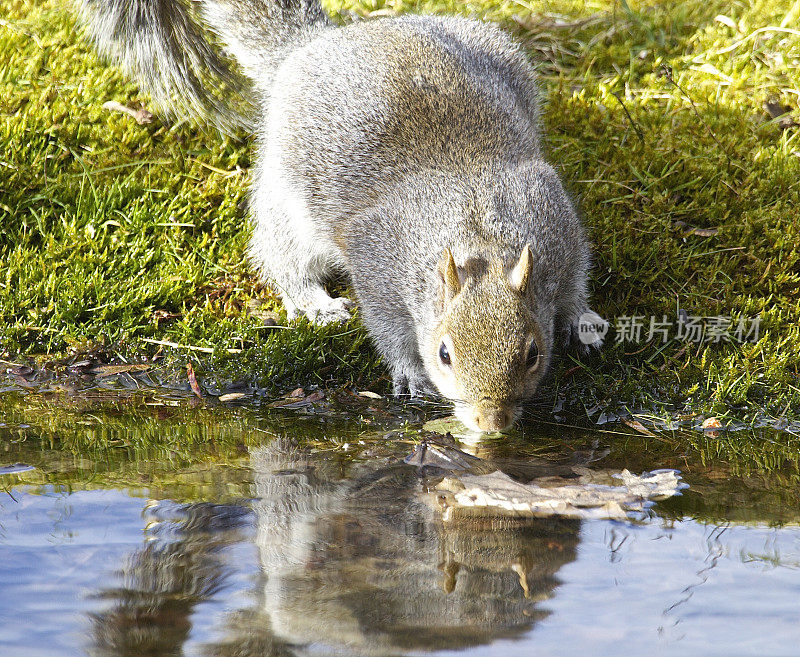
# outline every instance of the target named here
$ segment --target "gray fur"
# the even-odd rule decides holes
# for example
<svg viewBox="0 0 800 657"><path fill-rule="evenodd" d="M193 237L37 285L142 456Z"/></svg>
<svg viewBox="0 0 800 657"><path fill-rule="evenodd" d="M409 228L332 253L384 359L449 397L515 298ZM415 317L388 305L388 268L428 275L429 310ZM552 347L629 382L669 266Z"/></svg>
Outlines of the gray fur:
<svg viewBox="0 0 800 657"><path fill-rule="evenodd" d="M330 297L323 286L328 275L340 270L350 275L365 324L393 372L396 391L415 393L436 389L452 399L470 426L501 428L518 414L520 401L531 395L546 370L559 335L570 335L580 315L588 310L586 283L590 249L579 219L554 170L542 158L535 72L518 44L495 26L456 17L409 16L356 23L334 29L316 0L200 0L201 14L179 0L82 0L91 29L101 46L141 75L147 55L158 61L148 85L162 96L170 82L190 106L227 116L199 87L206 69L232 84L234 79L199 31L200 23L218 37L252 80L263 107L256 126L260 148L253 181L254 234L250 251L253 263L281 294L290 316L303 314L318 322L347 319L350 302ZM453 254L460 281L455 299L444 300L440 268L445 248ZM525 288L515 289L511 273L527 244L533 255ZM455 350L452 372L437 360L443 339ZM533 369L525 364L531 339L541 355ZM166 38L166 23L174 19L180 30Z"/></svg>
<svg viewBox="0 0 800 657"><path fill-rule="evenodd" d="M170 117L207 121L224 132L231 133L242 127L252 129L261 101L254 97L253 78L243 78L227 56L235 57L241 66L241 53L233 51L238 44L231 37L235 33L252 46L253 56L265 65L261 74L275 69L284 50L304 43L303 34L330 23L317 0L223 0L202 5L199 0L74 0L88 35L102 54L117 62L140 83L162 111ZM221 38L231 38L224 43L225 52L210 38L211 25L201 11L213 12ZM263 91L265 75L255 81Z"/></svg>

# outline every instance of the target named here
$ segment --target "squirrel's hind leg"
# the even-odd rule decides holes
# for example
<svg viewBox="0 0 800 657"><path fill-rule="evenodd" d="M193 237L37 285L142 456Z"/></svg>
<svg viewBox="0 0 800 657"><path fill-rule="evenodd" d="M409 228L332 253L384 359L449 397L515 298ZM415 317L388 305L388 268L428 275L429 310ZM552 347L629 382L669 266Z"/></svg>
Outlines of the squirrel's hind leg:
<svg viewBox="0 0 800 657"><path fill-rule="evenodd" d="M313 322L319 324L347 321L351 316L350 310L355 306L352 301L342 297L332 298L325 289L324 282L337 268L337 263L343 260L340 251L313 221L299 213L281 209L269 200L270 194L258 182L254 195L255 227L249 250L251 260L280 295L290 320L303 315Z"/></svg>

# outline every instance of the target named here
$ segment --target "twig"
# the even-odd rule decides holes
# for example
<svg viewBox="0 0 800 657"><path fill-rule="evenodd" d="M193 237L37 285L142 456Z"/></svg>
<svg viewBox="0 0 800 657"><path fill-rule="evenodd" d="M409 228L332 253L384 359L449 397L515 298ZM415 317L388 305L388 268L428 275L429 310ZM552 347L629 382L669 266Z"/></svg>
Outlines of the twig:
<svg viewBox="0 0 800 657"><path fill-rule="evenodd" d="M635 131L641 143L644 143L644 136L642 131L636 122L635 122L626 106L618 94L614 93L612 94L619 103L623 109L628 119Z"/></svg>
<svg viewBox="0 0 800 657"><path fill-rule="evenodd" d="M143 342L175 348L181 348L204 353L209 354L213 353L215 349L190 345L182 345L174 342L158 340L146 338L140 338ZM224 351L229 354L238 354L243 351L240 349L229 348Z"/></svg>
<svg viewBox="0 0 800 657"><path fill-rule="evenodd" d="M641 143L644 143L644 134L638 124L634 121L632 116L628 109L622 101L618 94L611 94L617 101L622 107L622 109L630 122L632 127L636 131L636 135Z"/></svg>
<svg viewBox="0 0 800 657"><path fill-rule="evenodd" d="M141 125L146 125L152 123L154 119L154 115L144 108L141 108L137 110L126 106L116 101L112 100L104 103L103 108L111 111L115 111L127 114L136 120L137 123Z"/></svg>
<svg viewBox="0 0 800 657"><path fill-rule="evenodd" d="M225 177L229 177L238 176L244 174L244 171L241 167L237 166L235 170L226 170L213 166L202 161L196 158L188 158L192 161L196 163L202 167L219 174Z"/></svg>

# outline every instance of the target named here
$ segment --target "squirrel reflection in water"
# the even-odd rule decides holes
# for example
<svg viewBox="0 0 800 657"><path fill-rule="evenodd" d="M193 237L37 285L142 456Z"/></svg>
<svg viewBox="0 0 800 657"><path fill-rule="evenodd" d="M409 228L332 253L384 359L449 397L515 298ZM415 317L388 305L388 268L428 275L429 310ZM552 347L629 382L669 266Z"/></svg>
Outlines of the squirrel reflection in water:
<svg viewBox="0 0 800 657"><path fill-rule="evenodd" d="M254 591L256 605L227 614L222 622L224 638L204 647L206 655L299 655L310 645L344 654L393 655L405 650L459 649L522 635L547 614L538 604L551 596L558 583L556 571L575 559L581 521L552 517L521 521L490 519L443 523L433 496L424 494L425 483L417 469L392 460L346 465L334 459L298 448L291 441L280 439L251 453L256 499L247 507L201 504L182 507L175 541L152 540L132 556L122 575L122 586L102 592L102 597L116 600L113 610L94 616L94 655L183 654L182 645L189 635L194 607L221 591L237 564L225 556L225 548L245 540L255 542L261 573Z"/></svg>

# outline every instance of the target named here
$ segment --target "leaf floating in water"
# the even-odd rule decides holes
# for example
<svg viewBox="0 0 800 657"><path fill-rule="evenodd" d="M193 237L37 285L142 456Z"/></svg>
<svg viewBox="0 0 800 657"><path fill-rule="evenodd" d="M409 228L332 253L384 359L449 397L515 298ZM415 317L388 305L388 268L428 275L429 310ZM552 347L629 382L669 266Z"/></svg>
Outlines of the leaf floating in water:
<svg viewBox="0 0 800 657"><path fill-rule="evenodd" d="M221 402L230 402L239 400L247 398L250 396L248 393L236 392L232 392L230 393L226 393L219 396L218 399Z"/></svg>
<svg viewBox="0 0 800 657"><path fill-rule="evenodd" d="M635 419L622 419L623 423L640 433L647 436L652 437L657 436L653 432L646 428L642 423Z"/></svg>
<svg viewBox="0 0 800 657"><path fill-rule="evenodd" d="M304 401L310 403L311 403L325 399L325 393L321 390L317 390L306 396Z"/></svg>
<svg viewBox="0 0 800 657"><path fill-rule="evenodd" d="M319 389L312 392L306 395L304 388L297 388L287 396L268 405L272 408L298 409L310 406L316 402L319 402L325 399L326 395L324 391Z"/></svg>
<svg viewBox="0 0 800 657"><path fill-rule="evenodd" d="M612 412L602 412L596 421L596 425L602 425L606 424L620 420L620 416Z"/></svg>
<svg viewBox="0 0 800 657"><path fill-rule="evenodd" d="M94 367L96 363L91 360L84 360L77 361L72 363L68 366L68 370L73 373L80 374L88 373Z"/></svg>
<svg viewBox="0 0 800 657"><path fill-rule="evenodd" d="M6 466L0 466L0 475L18 474L23 472L30 471L35 469L35 467L22 463L17 463L12 465Z"/></svg>
<svg viewBox="0 0 800 657"><path fill-rule="evenodd" d="M701 426L704 431L715 431L723 428L723 425L717 417L709 417L703 421Z"/></svg>
<svg viewBox="0 0 800 657"><path fill-rule="evenodd" d="M520 483L499 470L486 475L454 475L445 478L436 488L446 493L439 501L444 508L443 521L453 521L457 515L509 515L519 517L542 517L554 515L578 518L624 519L646 509L656 501L676 495L689 486L682 482L678 470L658 470L637 476L625 470L614 476L622 480L622 487L596 484L568 485L552 487L539 486L534 482L527 484Z"/></svg>
<svg viewBox="0 0 800 657"><path fill-rule="evenodd" d="M466 470L483 461L478 458L470 455L458 449L436 445L426 442L422 442L411 455L407 456L403 461L407 464L421 468L426 467L434 467L449 471Z"/></svg>
<svg viewBox="0 0 800 657"><path fill-rule="evenodd" d="M703 237L710 237L714 236L718 234L719 230L718 228L694 228L691 232L692 235Z"/></svg>
<svg viewBox="0 0 800 657"><path fill-rule="evenodd" d="M88 370L88 373L97 376L111 376L123 373L140 372L148 370L152 368L152 366L148 364L141 364L133 363L135 364L113 365L97 365Z"/></svg>

